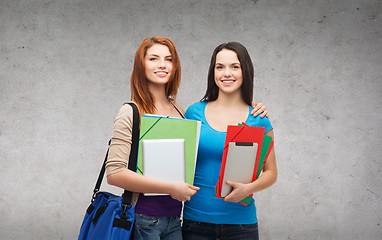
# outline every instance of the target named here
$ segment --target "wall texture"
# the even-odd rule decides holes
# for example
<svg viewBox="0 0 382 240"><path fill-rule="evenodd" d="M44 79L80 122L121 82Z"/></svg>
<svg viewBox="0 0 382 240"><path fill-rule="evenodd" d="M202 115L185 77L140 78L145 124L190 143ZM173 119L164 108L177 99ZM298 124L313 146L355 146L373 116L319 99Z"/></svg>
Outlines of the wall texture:
<svg viewBox="0 0 382 240"><path fill-rule="evenodd" d="M382 63L382 0L285 0L237 0L233 1L171 0L158 1L140 0L85 0L80 1L36 0L0 0L0 177L0 239L76 239L111 133L113 121L121 104L130 99L129 82L135 50L146 36L160 35L170 37L177 46L182 62L182 81L178 101L186 107L200 99L205 92L207 71L212 50L223 41L239 41L248 48L256 69L255 100L266 103L275 132L277 161L279 170L278 182L271 188L256 194L261 239L380 239L382 232Z"/></svg>

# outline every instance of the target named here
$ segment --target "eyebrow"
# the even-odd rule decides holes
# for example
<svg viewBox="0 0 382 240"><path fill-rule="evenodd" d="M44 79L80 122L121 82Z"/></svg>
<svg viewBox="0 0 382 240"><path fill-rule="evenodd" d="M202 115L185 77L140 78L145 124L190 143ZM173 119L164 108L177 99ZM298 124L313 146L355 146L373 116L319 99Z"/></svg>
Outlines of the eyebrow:
<svg viewBox="0 0 382 240"><path fill-rule="evenodd" d="M148 54L145 56L152 56L159 57L159 55L155 54ZM171 55L167 55L169 56L165 56L165 58L172 57Z"/></svg>
<svg viewBox="0 0 382 240"><path fill-rule="evenodd" d="M240 65L240 63L238 62L236 62L229 65L236 65L236 64ZM214 65L223 65L225 64L219 63L218 62Z"/></svg>

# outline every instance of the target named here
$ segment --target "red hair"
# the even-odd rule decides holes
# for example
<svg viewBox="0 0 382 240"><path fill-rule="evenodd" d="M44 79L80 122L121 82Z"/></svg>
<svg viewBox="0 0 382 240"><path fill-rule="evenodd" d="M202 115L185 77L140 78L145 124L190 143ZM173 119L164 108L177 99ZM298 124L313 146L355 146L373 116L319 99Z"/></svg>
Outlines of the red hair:
<svg viewBox="0 0 382 240"><path fill-rule="evenodd" d="M153 99L149 91L147 83L147 79L145 73L145 69L144 58L149 48L156 44L160 44L164 45L168 47L171 54L172 60L173 69L169 81L166 85L165 93L168 100L174 102L176 98L177 92L180 84L181 78L181 69L180 60L174 43L170 39L163 37L157 36L145 38L138 48L135 55L134 65L131 77L130 85L131 91L131 100L135 102L138 106L142 114L147 113L154 113L155 109Z"/></svg>

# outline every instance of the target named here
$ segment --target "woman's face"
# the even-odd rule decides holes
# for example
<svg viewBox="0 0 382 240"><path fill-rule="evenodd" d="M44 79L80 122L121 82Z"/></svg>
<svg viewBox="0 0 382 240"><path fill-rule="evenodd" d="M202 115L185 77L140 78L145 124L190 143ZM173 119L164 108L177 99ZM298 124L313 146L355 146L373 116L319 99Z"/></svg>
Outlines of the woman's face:
<svg viewBox="0 0 382 240"><path fill-rule="evenodd" d="M160 44L156 44L151 47L147 49L146 55L144 59L145 69L145 74L149 84L161 85L165 85L169 81L172 74L173 65L172 64L172 59L170 51L168 47L164 45Z"/></svg>
<svg viewBox="0 0 382 240"><path fill-rule="evenodd" d="M219 93L221 91L228 94L239 92L243 81L242 76L242 71L240 62L238 59L236 52L231 50L223 49L216 56L216 60L214 72L215 76L215 82L219 89Z"/></svg>

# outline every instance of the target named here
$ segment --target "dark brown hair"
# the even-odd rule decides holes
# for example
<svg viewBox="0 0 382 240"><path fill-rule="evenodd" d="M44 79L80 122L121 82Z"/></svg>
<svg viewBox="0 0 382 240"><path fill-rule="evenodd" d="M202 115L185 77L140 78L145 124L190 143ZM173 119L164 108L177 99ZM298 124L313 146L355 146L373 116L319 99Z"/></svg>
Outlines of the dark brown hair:
<svg viewBox="0 0 382 240"><path fill-rule="evenodd" d="M251 106L253 94L254 81L253 83L254 75L254 70L252 62L247 50L243 45L237 42L227 42L229 43L224 43L216 47L212 55L209 69L208 73L207 88L205 95L200 101L213 101L217 99L219 91L219 89L215 82L215 71L216 57L218 53L224 49L231 50L236 53L242 69L243 82L241 86L241 94L244 102Z"/></svg>

